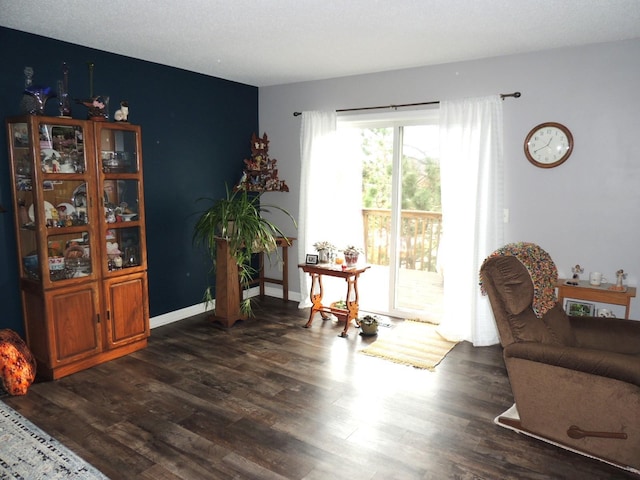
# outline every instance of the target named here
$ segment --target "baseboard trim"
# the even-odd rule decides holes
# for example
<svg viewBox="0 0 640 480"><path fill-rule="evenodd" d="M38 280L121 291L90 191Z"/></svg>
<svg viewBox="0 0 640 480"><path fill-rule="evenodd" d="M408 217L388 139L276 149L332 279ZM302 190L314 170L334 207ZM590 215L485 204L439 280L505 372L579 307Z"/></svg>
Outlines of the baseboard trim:
<svg viewBox="0 0 640 480"><path fill-rule="evenodd" d="M173 323L189 317L201 314L209 311L213 311L215 307L215 300L207 305L204 302L153 317L150 320L150 328L152 329ZM265 286L265 295L270 297L283 298L282 288L272 287ZM246 291L245 296L254 297L259 296L259 287L254 287ZM294 301L300 301L300 294L296 292L289 292L289 300Z"/></svg>
<svg viewBox="0 0 640 480"><path fill-rule="evenodd" d="M160 315L150 318L150 328L152 329L182 320L189 317L197 315L212 310L215 305L215 301L207 306L204 302Z"/></svg>

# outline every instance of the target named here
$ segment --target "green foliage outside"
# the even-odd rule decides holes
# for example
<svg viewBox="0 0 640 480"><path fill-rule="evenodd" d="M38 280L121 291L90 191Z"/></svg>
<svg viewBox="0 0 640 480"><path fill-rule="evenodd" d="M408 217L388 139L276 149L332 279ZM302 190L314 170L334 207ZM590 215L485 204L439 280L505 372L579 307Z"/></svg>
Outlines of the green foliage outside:
<svg viewBox="0 0 640 480"><path fill-rule="evenodd" d="M421 270L436 271L436 262L441 230L440 217L415 214L419 212L441 213L440 165L438 158L431 158L425 150L430 140L422 137L429 127L405 127L401 163L401 183L402 187L401 208L403 212L400 218L399 232L400 238L400 267ZM392 182L393 138L394 128L361 128L362 170L363 177L362 194L363 209L379 209L387 211L365 215L366 228L367 261L372 264L389 265L389 240L391 216Z"/></svg>
<svg viewBox="0 0 640 480"><path fill-rule="evenodd" d="M391 209L393 128L372 128L361 130L363 158L363 208ZM405 145L402 160L402 209L441 212L440 168L438 159L430 158L416 145Z"/></svg>

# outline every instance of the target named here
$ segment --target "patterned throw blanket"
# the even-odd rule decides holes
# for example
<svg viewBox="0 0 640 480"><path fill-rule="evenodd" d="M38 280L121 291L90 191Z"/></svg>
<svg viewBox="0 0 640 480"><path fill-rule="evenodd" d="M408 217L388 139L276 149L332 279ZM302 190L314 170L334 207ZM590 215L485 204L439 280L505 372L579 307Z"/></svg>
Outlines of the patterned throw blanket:
<svg viewBox="0 0 640 480"><path fill-rule="evenodd" d="M484 260L483 264L492 258L499 256L514 256L522 263L527 270L534 286L534 295L532 307L537 317L541 318L544 314L555 306L557 299L555 291L558 276L557 269L549 254L536 244L523 242L517 242L508 244L496 250ZM486 296L486 292L482 284L482 279L480 279L480 283L482 294Z"/></svg>

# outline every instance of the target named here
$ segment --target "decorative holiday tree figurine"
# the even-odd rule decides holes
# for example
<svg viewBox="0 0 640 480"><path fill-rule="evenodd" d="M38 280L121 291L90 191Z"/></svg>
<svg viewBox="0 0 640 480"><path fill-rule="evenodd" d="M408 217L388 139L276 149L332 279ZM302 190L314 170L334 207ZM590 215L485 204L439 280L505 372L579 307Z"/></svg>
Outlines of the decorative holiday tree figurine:
<svg viewBox="0 0 640 480"><path fill-rule="evenodd" d="M268 149L269 142L266 132L261 139L253 132L251 140L251 157L244 160L245 167L242 177L235 190L243 190L259 192L272 191L289 191L288 187L284 181L278 179L277 160L269 158Z"/></svg>

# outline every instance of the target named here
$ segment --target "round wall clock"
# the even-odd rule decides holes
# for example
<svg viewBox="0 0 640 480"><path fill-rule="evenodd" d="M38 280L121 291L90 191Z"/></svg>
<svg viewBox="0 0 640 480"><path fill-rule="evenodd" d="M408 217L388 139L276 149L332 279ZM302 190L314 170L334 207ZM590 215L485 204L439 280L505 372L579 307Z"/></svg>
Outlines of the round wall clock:
<svg viewBox="0 0 640 480"><path fill-rule="evenodd" d="M573 138L571 133L568 128L561 124L553 122L547 122L536 126L528 134L524 142L524 151L527 158L533 165L543 168L550 168L558 166L567 160L571 154L573 149Z"/></svg>

